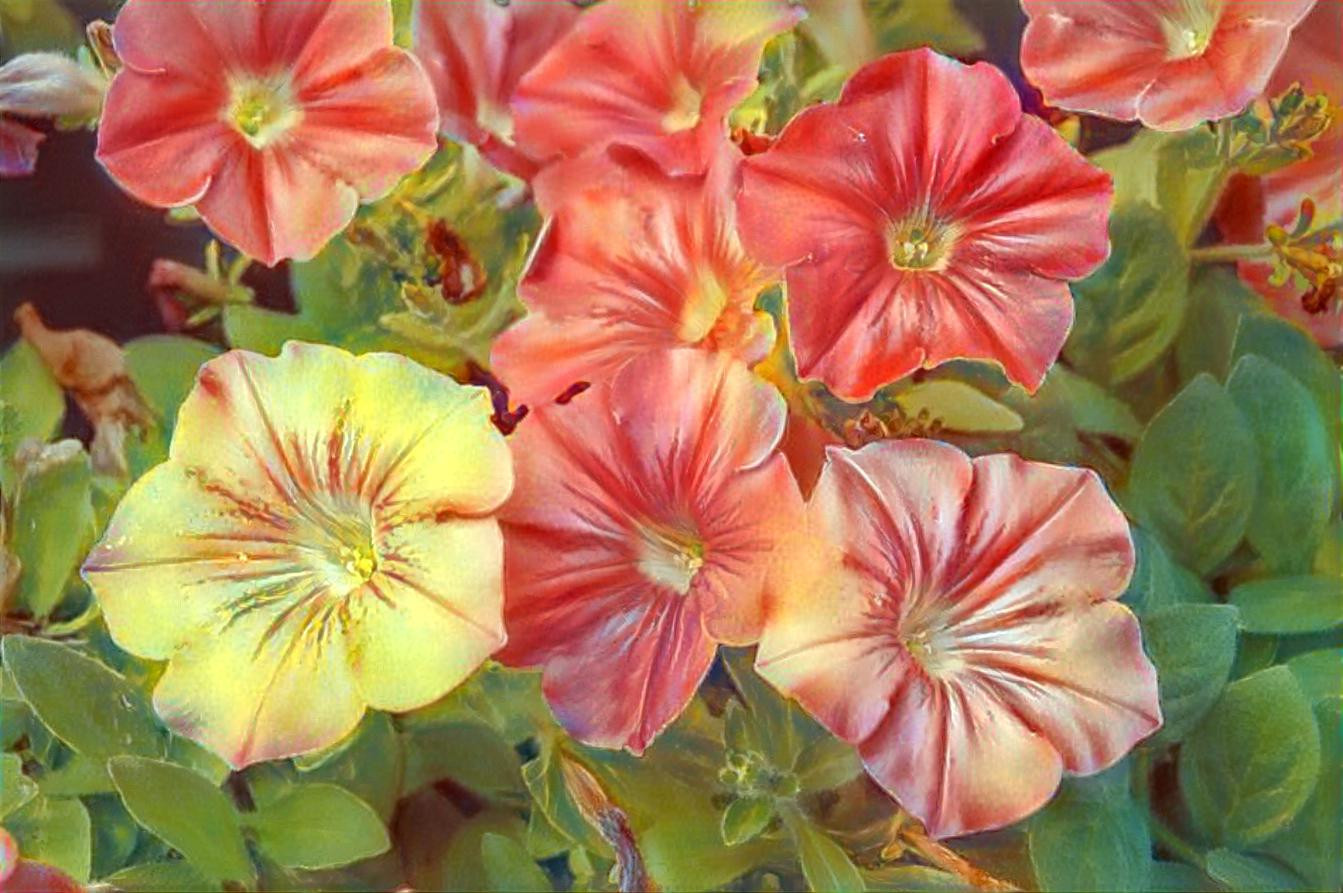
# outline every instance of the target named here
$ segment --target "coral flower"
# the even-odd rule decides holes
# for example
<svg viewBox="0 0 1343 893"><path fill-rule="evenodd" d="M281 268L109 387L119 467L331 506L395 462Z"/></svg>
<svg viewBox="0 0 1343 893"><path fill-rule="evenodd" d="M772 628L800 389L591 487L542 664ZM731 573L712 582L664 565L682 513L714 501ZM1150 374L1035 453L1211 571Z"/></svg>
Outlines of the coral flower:
<svg viewBox="0 0 1343 893"><path fill-rule="evenodd" d="M960 357L996 360L1013 379L1034 390L1061 348L1073 316L1067 280L1085 277L1108 256L1107 217L1112 189L1107 175L1087 162L1040 120L1022 115L1019 101L1007 78L986 63L967 67L925 49L886 56L856 73L837 102L804 110L788 125L770 150L745 159L739 206L742 238L748 250L764 262L786 266L793 345L801 375L822 380L840 397L863 401L880 387L919 368Z"/></svg>
<svg viewBox="0 0 1343 893"><path fill-rule="evenodd" d="M809 573L793 562L762 634L756 667L768 681L792 696L839 737L856 745L871 776L938 837L1002 827L1033 812L1051 797L1063 772L1090 774L1109 766L1160 725L1155 671L1143 653L1136 618L1116 600L1133 572L1133 549L1125 521L1094 473L995 455L971 459L952 447L928 440L881 441L856 452L833 448L807 509L812 548L789 553L817 556Z"/></svg>
<svg viewBox="0 0 1343 893"><path fill-rule="evenodd" d="M432 88L414 56L392 45L392 18L388 2L325 2L321 0L251 0L244 2L129 0L116 18L113 42L124 66L108 89L96 155L113 178L139 200L160 207L194 205L206 223L224 240L268 265L285 258L308 259L349 222L361 201L377 199L428 158L436 147L437 115Z"/></svg>
<svg viewBox="0 0 1343 893"><path fill-rule="evenodd" d="M776 451L786 415L781 396L740 364L699 350L659 351L625 366L612 381L597 384L566 405L548 404L527 418L512 439L519 484L501 516L505 538L506 622L510 641L499 658L509 664L543 667L543 691L562 725L585 743L640 752L687 705L712 662L717 643L746 644L757 638L768 567L783 533L801 524L802 502L784 457Z"/></svg>
<svg viewBox="0 0 1343 893"><path fill-rule="evenodd" d="M290 342L276 360L236 350L206 363L178 416L169 459L138 480L126 494L83 570L118 645L135 655L170 662L153 695L156 708L169 727L210 747L235 767L318 749L336 742L356 725L367 707L402 712L430 702L452 689L502 644L502 538L494 513L511 492L512 472L507 446L489 421L490 401L485 389L465 387L393 353L353 356L335 348Z"/></svg>
<svg viewBox="0 0 1343 893"><path fill-rule="evenodd" d="M1318 224L1343 220L1343 121L1335 120L1321 138L1311 144L1313 156L1262 177L1266 221L1291 229L1296 220L1302 199L1309 197L1316 205L1315 218ZM1333 111L1343 108L1343 28L1343 1L1321 0L1293 35L1287 51L1266 90L1268 97L1276 97L1299 82L1308 94L1326 93ZM1343 345L1343 296L1335 296L1319 313L1308 313L1302 306L1303 285L1292 278L1280 286L1271 285L1272 264L1244 261L1239 264L1240 275L1267 298L1278 312L1308 329L1319 343L1327 348ZM1253 235L1255 242L1262 238L1262 229Z"/></svg>
<svg viewBox="0 0 1343 893"><path fill-rule="evenodd" d="M430 77L438 97L443 131L454 139L476 145L494 165L516 175L529 178L536 170L536 162L517 151L513 143L513 121L509 105L519 80L575 22L581 9L567 0L512 0L506 6L494 0L427 0L418 4L415 22L415 51Z"/></svg>
<svg viewBox="0 0 1343 893"><path fill-rule="evenodd" d="M497 371L519 400L535 404L554 398L575 382L608 379L623 363L648 351L684 345L728 353L751 364L763 358L772 341L773 325L768 315L753 308L757 296L774 278L744 253L736 233L732 194L737 154L725 144L707 175L670 176L661 172L647 157L622 147L548 169L535 183L539 203L555 212L519 290L531 313L497 341L492 355Z"/></svg>
<svg viewBox="0 0 1343 893"><path fill-rule="evenodd" d="M1286 48L1291 30L1308 14L1314 0L1021 0L1029 21L1022 39L1021 60L1024 72L1051 105L1123 120L1137 120L1157 130L1181 130L1238 113L1261 92Z"/></svg>
<svg viewBox="0 0 1343 893"><path fill-rule="evenodd" d="M517 143L535 158L573 157L615 142L638 147L671 173L702 171L726 136L726 114L755 89L762 48L769 38L791 27L803 13L783 0L666 0L606 0L589 11L521 81L514 95L513 109Z"/></svg>

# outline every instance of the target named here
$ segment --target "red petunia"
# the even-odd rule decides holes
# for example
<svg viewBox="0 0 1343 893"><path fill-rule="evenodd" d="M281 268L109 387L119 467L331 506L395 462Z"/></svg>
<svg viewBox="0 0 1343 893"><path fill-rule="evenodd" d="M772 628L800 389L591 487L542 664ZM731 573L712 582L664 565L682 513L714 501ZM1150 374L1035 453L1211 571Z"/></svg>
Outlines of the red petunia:
<svg viewBox="0 0 1343 893"><path fill-rule="evenodd" d="M745 159L739 206L742 237L747 249L764 262L788 266L789 313L799 373L822 380L840 397L862 401L882 386L917 369L961 357L995 360L1015 380L1034 389L1057 356L1072 321L1072 303L1067 281L1087 276L1108 256L1107 218L1112 192L1109 176L1083 159L1042 121L1024 115L1007 77L988 64L966 66L925 49L886 56L856 73L837 102L804 110L786 127L771 150Z"/></svg>
<svg viewBox="0 0 1343 893"><path fill-rule="evenodd" d="M517 150L513 142L513 120L509 105L519 80L577 20L581 8L566 0L512 0L506 6L494 0L423 0L417 6L415 25L415 50L432 81L437 94L444 133L452 138L475 145L495 166L521 177L530 177L538 169L535 161Z"/></svg>
<svg viewBox="0 0 1343 893"><path fill-rule="evenodd" d="M114 44L124 66L109 88L99 133L98 158L117 183L141 201L161 207L195 205L204 221L224 240L264 263L310 258L352 218L360 202L378 198L426 160L436 147L437 115L432 88L415 58L392 44L392 16L388 2L324 2L320 0L252 0L241 2L129 0L117 16Z"/></svg>
<svg viewBox="0 0 1343 893"><path fill-rule="evenodd" d="M1092 471L1028 462L1007 454L971 459L953 447L931 441L881 441L854 452L833 447L807 509L807 531L769 608L755 666L762 676L796 700L837 736L854 744L872 777L939 838L1003 827L1029 814L1049 800L1064 773L1091 774L1112 765L1161 723L1155 670L1143 652L1137 619L1116 600L1133 571L1134 554L1125 519Z"/></svg>
<svg viewBox="0 0 1343 893"><path fill-rule="evenodd" d="M534 158L574 157L616 142L640 148L671 173L696 172L706 167L726 135L726 114L755 88L762 49L767 40L800 20L802 11L782 0L664 0L606 0L581 16L576 26L521 80L512 100L517 144Z"/></svg>
<svg viewBox="0 0 1343 893"><path fill-rule="evenodd" d="M1286 48L1291 29L1309 12L1314 0L1021 0L1029 22L1022 39L1021 58L1023 70L1052 106L1124 120L1136 120L1158 130L1181 130L1238 113L1261 92Z"/></svg>
<svg viewBox="0 0 1343 893"><path fill-rule="evenodd" d="M501 516L505 540L505 622L509 642L498 657L508 664L543 667L543 692L562 724L585 743L640 752L690 701L711 664L718 643L747 644L758 638L768 570L783 534L799 525L803 504L784 457L776 451L786 417L782 397L738 363L697 350L659 351L625 366L614 380L593 386L568 404L545 405L522 422L512 439L518 483Z"/></svg>
<svg viewBox="0 0 1343 893"><path fill-rule="evenodd" d="M773 325L768 315L754 310L755 299L775 278L745 253L737 236L732 196L738 154L724 144L707 175L669 176L643 155L622 147L550 168L534 183L539 204L553 216L518 292L531 312L496 341L492 355L496 370L519 400L535 405L555 398L576 382L608 379L627 361L651 351L687 345L733 355L751 364L763 358L773 338Z"/></svg>

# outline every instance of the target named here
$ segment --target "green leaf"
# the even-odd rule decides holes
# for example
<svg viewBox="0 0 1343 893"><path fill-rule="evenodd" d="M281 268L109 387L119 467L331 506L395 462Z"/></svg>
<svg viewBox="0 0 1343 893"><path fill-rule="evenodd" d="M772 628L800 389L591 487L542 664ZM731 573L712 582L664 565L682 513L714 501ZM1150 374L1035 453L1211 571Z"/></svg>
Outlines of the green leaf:
<svg viewBox="0 0 1343 893"><path fill-rule="evenodd" d="M584 819L568 794L557 758L555 741L547 737L540 740L540 754L522 766L524 783L533 800L533 806L547 819L554 829L574 843L600 854L611 855L610 847Z"/></svg>
<svg viewBox="0 0 1343 893"><path fill-rule="evenodd" d="M7 817L5 827L16 839L23 858L54 866L81 882L88 882L91 872L92 836L89 814L81 802L73 798L52 798L37 796Z"/></svg>
<svg viewBox="0 0 1343 893"><path fill-rule="evenodd" d="M735 846L756 837L764 831L774 817L775 811L772 798L761 796L734 799L723 812L720 828L723 842L729 846Z"/></svg>
<svg viewBox="0 0 1343 893"><path fill-rule="evenodd" d="M193 338L175 335L151 335L129 341L123 347L128 372L139 393L162 423L165 437L170 436L175 424L177 410L193 386L199 367L220 353L216 346Z"/></svg>
<svg viewBox="0 0 1343 893"><path fill-rule="evenodd" d="M104 665L56 642L12 635L2 641L3 664L11 673L22 695L45 725L58 737L76 751L98 762L119 754L158 756L164 752L164 737L141 691Z"/></svg>
<svg viewBox="0 0 1343 893"><path fill-rule="evenodd" d="M72 753L57 766L43 773L38 781L41 791L48 796L85 796L111 792L115 790L105 766L105 759L91 757L78 753Z"/></svg>
<svg viewBox="0 0 1343 893"><path fill-rule="evenodd" d="M1231 358L1233 362L1244 356L1254 354L1270 360L1301 383L1312 396L1323 420L1333 420L1327 427L1336 433L1340 401L1340 384L1337 367L1304 330L1271 312L1247 313L1241 317L1237 326Z"/></svg>
<svg viewBox="0 0 1343 893"><path fill-rule="evenodd" d="M46 448L41 455L21 471L15 497L11 549L20 562L21 571L16 601L34 617L45 618L59 604L78 565L92 544L96 533L91 497L92 472L89 457L77 441L67 440Z"/></svg>
<svg viewBox="0 0 1343 893"><path fill-rule="evenodd" d="M482 723L464 723L416 730L403 734L406 752L406 768L402 786L405 791L411 791L448 777L480 795L491 798L520 792L524 790L517 752L498 732Z"/></svg>
<svg viewBox="0 0 1343 893"><path fill-rule="evenodd" d="M1214 193L1220 189L1222 170L1215 157L1215 139L1204 130L1168 134L1144 129L1124 144L1096 152L1091 160L1113 175L1116 207L1144 203L1159 208L1170 221L1175 234L1182 244L1189 245L1196 238Z"/></svg>
<svg viewBox="0 0 1343 893"><path fill-rule="evenodd" d="M169 762L191 769L217 786L223 783L231 771L229 765L222 759L201 745L184 737L177 735L170 735L167 751L167 758Z"/></svg>
<svg viewBox="0 0 1343 893"><path fill-rule="evenodd" d="M5 753L0 758L0 820L15 811L38 795L38 786L34 781L23 773L23 760L17 754Z"/></svg>
<svg viewBox="0 0 1343 893"><path fill-rule="evenodd" d="M554 889L546 875L522 846L510 837L487 831L481 837L481 858L487 882L485 891L548 891Z"/></svg>
<svg viewBox="0 0 1343 893"><path fill-rule="evenodd" d="M1134 510L1145 526L1157 533L1179 561L1204 575L1219 565L1239 545L1247 527L1254 502L1257 474L1254 440L1245 420L1223 388L1211 376L1199 375L1151 420L1135 453L1127 491Z"/></svg>
<svg viewBox="0 0 1343 893"><path fill-rule="evenodd" d="M869 5L868 14L877 34L877 41L881 52L886 53L926 46L930 46L945 54L961 56L972 55L983 48L984 39L970 22L961 14L953 0L877 0Z"/></svg>
<svg viewBox="0 0 1343 893"><path fill-rule="evenodd" d="M62 390L37 353L27 341L19 339L0 358L0 403L10 408L12 412L1 439L7 450L11 450L24 440L33 439L45 443L55 435L65 413L65 400Z"/></svg>
<svg viewBox="0 0 1343 893"><path fill-rule="evenodd" d="M832 736L825 736L817 739L805 748L799 756L796 765L800 788L805 791L819 791L834 788L844 784L861 774L863 768L854 746Z"/></svg>
<svg viewBox="0 0 1343 893"><path fill-rule="evenodd" d="M1164 214L1150 204L1139 203L1121 207L1111 219L1112 253L1104 265L1089 277L1073 286L1076 303L1076 320L1063 353L1073 367L1095 381L1111 385L1124 383L1149 367L1172 345L1181 328L1188 295L1188 258Z"/></svg>
<svg viewBox="0 0 1343 893"><path fill-rule="evenodd" d="M327 782L344 788L375 809L384 822L389 821L401 792L401 783L405 762L401 740L391 720L384 712L369 712L348 740L318 766L305 772L305 780L311 782Z"/></svg>
<svg viewBox="0 0 1343 893"><path fill-rule="evenodd" d="M1237 635L1237 611L1226 605L1194 604L1173 606L1151 613L1143 621L1144 642L1157 670L1162 713L1164 722L1155 739L1158 743L1173 743L1184 738L1217 700L1227 681L1235 658Z"/></svg>
<svg viewBox="0 0 1343 893"><path fill-rule="evenodd" d="M1030 820L1028 830L1030 861L1044 891L1133 891L1146 890L1152 862L1151 844L1146 817L1131 799L1106 787L1066 785L1047 806Z"/></svg>
<svg viewBox="0 0 1343 893"><path fill-rule="evenodd" d="M1227 390L1248 423L1258 447L1258 489L1245 536L1272 571L1287 572L1308 568L1328 526L1334 502L1332 475L1327 470L1337 452L1307 388L1277 366L1251 353L1238 359L1228 380Z"/></svg>
<svg viewBox="0 0 1343 893"><path fill-rule="evenodd" d="M201 776L190 770L167 762L131 756L120 756L109 760L109 770L128 810L139 824L178 851L207 878L251 884L255 880L253 867L247 852L238 816L225 794Z"/></svg>
<svg viewBox="0 0 1343 893"><path fill-rule="evenodd" d="M1224 379L1231 367L1234 346L1242 318L1251 314L1266 314L1263 299L1246 286L1235 273L1220 266L1212 266L1200 271L1191 288L1185 322L1176 347L1176 360L1182 382L1188 382L1201 373L1209 373L1219 380Z"/></svg>
<svg viewBox="0 0 1343 893"><path fill-rule="evenodd" d="M223 311L222 318L225 336L231 346L273 356L277 355L285 342L290 340L313 341L323 341L324 333L318 324L294 315L246 304L227 305Z"/></svg>
<svg viewBox="0 0 1343 893"><path fill-rule="evenodd" d="M1310 705L1289 670L1280 666L1262 670L1230 684L1200 725L1185 740L1179 756L1179 785L1195 821L1214 842L1234 848L1256 844L1284 828L1297 814L1311 794L1320 764L1320 740Z"/></svg>
<svg viewBox="0 0 1343 893"><path fill-rule="evenodd" d="M130 859L140 841L141 831L116 793L89 797L83 801L89 813L92 833L92 875L101 878L123 867Z"/></svg>
<svg viewBox="0 0 1343 893"><path fill-rule="evenodd" d="M286 867L312 869L336 867L378 855L391 847L387 832L377 813L366 803L343 788L329 784L305 784L294 787L289 793L245 816L244 821L256 834L258 843L268 856Z"/></svg>
<svg viewBox="0 0 1343 893"><path fill-rule="evenodd" d="M1343 580L1319 576L1296 576L1250 581L1232 589L1229 601L1240 610L1240 626L1246 631L1259 634L1298 634L1328 630L1343 625Z"/></svg>
<svg viewBox="0 0 1343 893"><path fill-rule="evenodd" d="M1343 696L1343 649L1332 648L1307 652L1296 656L1287 661L1286 665L1296 678L1301 687L1313 705Z"/></svg>
<svg viewBox="0 0 1343 893"><path fill-rule="evenodd" d="M1135 548L1135 569L1128 587L1121 600L1141 616L1179 605L1212 603L1214 594L1197 575L1176 563L1158 539L1136 525L1131 530Z"/></svg>
<svg viewBox="0 0 1343 893"><path fill-rule="evenodd" d="M847 853L821 829L817 827L793 804L785 804L781 814L785 824L793 838L804 877L810 890L816 893L852 893L865 890L865 881Z"/></svg>
<svg viewBox="0 0 1343 893"><path fill-rule="evenodd" d="M1216 893L1222 889L1210 880L1203 872L1189 865L1177 862L1158 861L1153 863L1149 886L1152 893Z"/></svg>
<svg viewBox="0 0 1343 893"><path fill-rule="evenodd" d="M894 395L894 400L906 415L914 418L925 412L930 419L938 420L946 430L965 433L1019 432L1024 426L1023 419L1016 412L991 398L978 389L966 383L949 379L935 379L914 384Z"/></svg>
<svg viewBox="0 0 1343 893"><path fill-rule="evenodd" d="M103 879L104 883L113 889L130 893L204 893L218 889L218 884L212 884L184 859L173 861L147 862L132 865Z"/></svg>
<svg viewBox="0 0 1343 893"><path fill-rule="evenodd" d="M1299 877L1285 867L1266 857L1236 852L1228 849L1220 848L1207 853L1205 864L1206 871L1213 878L1233 890L1251 890L1263 893L1290 893L1309 889Z"/></svg>
<svg viewBox="0 0 1343 893"><path fill-rule="evenodd" d="M1315 713L1323 744L1319 774L1311 797L1287 828L1258 847L1276 858L1302 876L1313 890L1338 890L1343 883L1343 861L1340 857L1343 842L1343 789L1338 782L1343 769L1343 739L1339 736L1343 723L1343 705L1337 697L1338 681L1335 676L1335 698L1317 705Z"/></svg>
<svg viewBox="0 0 1343 893"><path fill-rule="evenodd" d="M973 893L977 889L955 875L945 871L920 865L898 864L863 870L867 890L873 893Z"/></svg>

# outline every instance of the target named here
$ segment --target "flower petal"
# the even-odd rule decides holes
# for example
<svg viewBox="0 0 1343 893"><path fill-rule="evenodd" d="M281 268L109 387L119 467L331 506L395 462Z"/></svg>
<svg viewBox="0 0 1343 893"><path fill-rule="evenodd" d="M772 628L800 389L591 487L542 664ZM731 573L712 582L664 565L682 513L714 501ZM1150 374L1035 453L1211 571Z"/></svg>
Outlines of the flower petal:
<svg viewBox="0 0 1343 893"><path fill-rule="evenodd" d="M386 2L321 2L286 0L286 2L266 2L261 5L259 26L266 39L267 58L271 65L289 71L301 93L313 90L323 91L335 81L349 80L376 55L385 53L393 42L393 17L391 4Z"/></svg>
<svg viewBox="0 0 1343 893"><path fill-rule="evenodd" d="M115 49L119 58L128 69L143 73L169 72L176 77L195 80L203 84L217 80L217 75L224 69L259 71L263 68L263 43L258 38L263 5L255 2L228 4L207 0L176 0L168 4L156 0L128 0L118 12L113 33Z"/></svg>
<svg viewBox="0 0 1343 893"><path fill-rule="evenodd" d="M316 750L337 742L356 727L366 708L350 673L341 616L319 599L299 603L283 602L234 613L208 634L194 639L175 654L154 692L154 706L170 730L206 745L235 768Z"/></svg>
<svg viewBox="0 0 1343 893"><path fill-rule="evenodd" d="M441 522L401 524L385 532L379 543L381 558L377 573L367 585L376 596L362 601L363 610L350 634L349 651L356 682L364 700L377 709L402 712L433 702L463 681L505 641L502 620L502 538L494 519L464 519Z"/></svg>

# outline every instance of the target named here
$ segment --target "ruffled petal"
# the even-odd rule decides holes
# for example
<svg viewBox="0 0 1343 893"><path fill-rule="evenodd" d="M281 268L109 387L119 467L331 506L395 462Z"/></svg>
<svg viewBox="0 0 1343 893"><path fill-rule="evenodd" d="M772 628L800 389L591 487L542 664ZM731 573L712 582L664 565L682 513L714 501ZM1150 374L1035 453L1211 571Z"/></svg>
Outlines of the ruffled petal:
<svg viewBox="0 0 1343 893"><path fill-rule="evenodd" d="M345 70L340 78L315 87L300 86L297 96L303 107L303 119L292 131L287 150L303 154L307 159L355 188L364 202L386 194L401 177L423 164L437 148L438 114L427 79L413 56L397 48L386 48L367 57L356 69ZM362 7L367 4L338 3L334 5Z"/></svg>
<svg viewBox="0 0 1343 893"><path fill-rule="evenodd" d="M208 747L236 768L316 750L335 743L355 728L366 709L349 669L342 612L317 599L300 602L265 603L222 619L210 633L194 639L176 652L154 692L154 707L169 728Z"/></svg>
<svg viewBox="0 0 1343 893"><path fill-rule="evenodd" d="M140 200L158 206L179 206L193 203L205 193L225 155L246 149L241 136L221 119L227 102L227 86L221 81L199 82L127 69L117 74L108 90L98 133L97 159L119 185Z"/></svg>
<svg viewBox="0 0 1343 893"><path fill-rule="evenodd" d="M502 620L502 540L496 521L465 519L434 523L422 522L397 525L381 537L378 573L367 585L375 597L362 599L357 625L351 630L349 646L351 666L362 697L374 708L401 713L431 703L460 683L505 642Z"/></svg>
<svg viewBox="0 0 1343 893"><path fill-rule="evenodd" d="M218 84L229 71L261 72L266 68L265 43L260 39L263 4L255 2L237 3L220 3L215 0L128 0L118 12L113 33L114 44L118 57L127 68L142 73L168 73L175 79L188 79L203 85ZM264 4L270 6L318 6L301 3Z"/></svg>
<svg viewBox="0 0 1343 893"><path fill-rule="evenodd" d="M391 4L386 2L314 2L310 0L261 3L259 29L264 36L268 63L290 73L300 92L324 92L337 86L337 82L360 77L359 70L367 67L373 57L385 53L393 43L393 18Z"/></svg>

